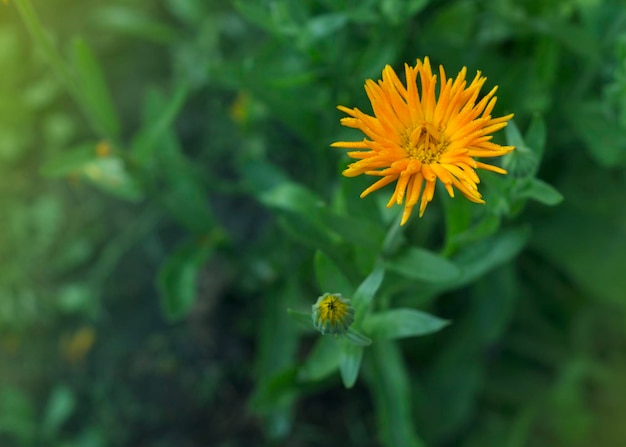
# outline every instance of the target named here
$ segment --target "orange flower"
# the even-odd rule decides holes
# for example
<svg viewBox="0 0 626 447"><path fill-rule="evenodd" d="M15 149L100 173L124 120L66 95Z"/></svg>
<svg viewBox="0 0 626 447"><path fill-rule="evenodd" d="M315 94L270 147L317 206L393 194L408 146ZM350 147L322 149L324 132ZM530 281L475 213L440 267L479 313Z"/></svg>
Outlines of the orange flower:
<svg viewBox="0 0 626 447"><path fill-rule="evenodd" d="M350 116L340 119L343 126L360 129L368 137L359 142L335 142L331 146L359 150L347 152L348 156L359 161L351 163L343 173L347 178L363 174L381 177L361 194L361 198L386 185L396 181L395 189L386 207L405 204L401 225L406 223L421 196L419 211L421 217L433 196L437 178L444 185L450 196L454 197L453 186L472 202L485 203L477 187L480 180L474 169L479 168L506 174L504 169L477 161L473 157L494 157L503 155L513 150L514 146L501 146L490 141L493 133L505 127L514 114L496 118L490 116L496 102L496 86L477 103L480 90L486 80L479 70L468 87L465 77L467 69L463 67L454 81L446 78L443 67L439 66L440 78L439 94L434 94L438 76L433 75L428 57L423 62L418 59L415 68L405 64L406 88L389 64L385 67L378 83L366 80L365 89L373 108L374 116L368 115L355 108L337 107ZM421 89L416 82L419 75Z"/></svg>

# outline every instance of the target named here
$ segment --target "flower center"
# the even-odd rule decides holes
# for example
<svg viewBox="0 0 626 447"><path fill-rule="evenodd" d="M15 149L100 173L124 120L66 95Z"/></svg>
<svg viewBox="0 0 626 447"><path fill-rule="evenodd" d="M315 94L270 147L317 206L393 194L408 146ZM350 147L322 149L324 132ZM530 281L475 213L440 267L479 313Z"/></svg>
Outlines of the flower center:
<svg viewBox="0 0 626 447"><path fill-rule="evenodd" d="M442 134L432 123L423 122L411 131L410 135L407 136L404 148L411 159L416 159L425 164L431 164L439 161L441 154L445 152L448 144L444 139Z"/></svg>

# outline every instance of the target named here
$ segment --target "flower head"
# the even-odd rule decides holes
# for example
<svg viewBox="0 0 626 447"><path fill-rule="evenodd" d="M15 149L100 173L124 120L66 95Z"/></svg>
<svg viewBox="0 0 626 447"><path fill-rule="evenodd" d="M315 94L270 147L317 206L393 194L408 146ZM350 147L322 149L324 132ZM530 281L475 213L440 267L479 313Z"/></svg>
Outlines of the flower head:
<svg viewBox="0 0 626 447"><path fill-rule="evenodd" d="M514 114L493 118L491 114L496 102L496 86L478 101L480 90L486 80L479 70L468 87L465 66L454 80L447 79L443 67L439 67L440 78L439 91L435 93L437 78L432 72L428 57L423 62L418 59L415 68L405 64L406 87L388 64L378 82L366 80L365 89L373 108L374 116L363 113L357 108L337 107L350 116L341 119L341 125L361 130L366 136L361 142L335 142L331 146L358 150L347 152L348 156L359 161L351 163L343 173L347 178L363 174L382 177L361 193L361 198L388 184L396 182L395 189L386 207L405 204L401 224L405 224L421 197L419 212L420 218L433 197L436 180L440 180L452 198L456 187L471 202L485 203L477 187L480 180L474 169L480 168L503 174L506 170L477 161L473 157L494 157L503 155L513 150L514 146L501 146L490 141L493 133L506 126Z"/></svg>
<svg viewBox="0 0 626 447"><path fill-rule="evenodd" d="M314 326L323 334L328 333L338 335L345 334L354 320L355 311L351 304L350 300L337 293L332 294L327 293L319 297L315 305L312 306L312 314Z"/></svg>

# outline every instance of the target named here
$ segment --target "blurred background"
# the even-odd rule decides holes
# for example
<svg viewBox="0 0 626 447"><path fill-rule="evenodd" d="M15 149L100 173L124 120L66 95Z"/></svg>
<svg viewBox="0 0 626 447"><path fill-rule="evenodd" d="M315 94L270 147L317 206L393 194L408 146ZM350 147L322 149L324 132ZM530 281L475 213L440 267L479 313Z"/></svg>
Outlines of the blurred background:
<svg viewBox="0 0 626 447"><path fill-rule="evenodd" d="M370 379L344 390L337 373L301 383L293 376L310 351L315 337L302 331L287 317L286 308L308 309L322 292L313 274L317 241L298 232L260 191L285 182L296 182L327 202L337 202L338 188L350 188L353 206L367 206L376 200L356 198L368 180L340 178L347 159L329 143L355 137L339 124L338 104L370 110L363 88L365 78L378 79L386 63L397 69L427 55L451 76L465 65L471 78L478 69L488 78L485 91L498 84L497 114L514 113L517 132L507 136L517 143L535 121L545 133L541 165L532 157L512 174L530 170L563 194L562 203L538 183L525 196L540 200L518 206L499 192L496 176L484 178L488 212L494 215L474 238L486 237L512 222L523 224L529 236L514 249L474 283L438 295L427 307L453 324L441 333L398 343L410 381L405 398L411 407L409 422L427 446L500 447L582 446L619 447L626 444L626 7L623 0L358 0L119 0L9 0L0 4L0 441L1 447L208 446L392 446L394 413L385 414L378 397L386 392ZM435 199L423 219L412 218L406 237L431 249L440 247L443 205Z"/></svg>

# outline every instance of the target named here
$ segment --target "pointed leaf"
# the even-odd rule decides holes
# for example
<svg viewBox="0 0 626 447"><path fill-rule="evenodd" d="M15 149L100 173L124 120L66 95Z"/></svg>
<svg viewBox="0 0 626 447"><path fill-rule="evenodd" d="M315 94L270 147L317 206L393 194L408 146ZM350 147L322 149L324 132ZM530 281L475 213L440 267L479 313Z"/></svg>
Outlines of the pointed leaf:
<svg viewBox="0 0 626 447"><path fill-rule="evenodd" d="M300 369L298 375L298 380L309 381L318 381L327 377L331 374L339 367L340 359L340 350L336 339L331 336L320 336L305 362Z"/></svg>
<svg viewBox="0 0 626 447"><path fill-rule="evenodd" d="M76 406L76 399L72 391L69 387L62 385L57 385L53 390L48 400L45 411L42 429L46 437L50 438L53 437L72 414Z"/></svg>
<svg viewBox="0 0 626 447"><path fill-rule="evenodd" d="M363 354L363 347L349 342L343 342L341 346L340 365L339 363L341 377L344 385L346 388L350 388L355 384L359 371Z"/></svg>
<svg viewBox="0 0 626 447"><path fill-rule="evenodd" d="M81 94L81 98L94 123L98 125L104 136L114 139L119 136L120 126L118 115L114 107L110 92L107 86L101 66L94 53L85 41L81 39L74 39L74 61L76 70L78 77L78 84Z"/></svg>
<svg viewBox="0 0 626 447"><path fill-rule="evenodd" d="M386 265L388 269L400 274L409 278L426 282L437 283L451 282L458 278L460 274L458 267L450 261L427 250L415 247L411 247L402 251L389 260Z"/></svg>
<svg viewBox="0 0 626 447"><path fill-rule="evenodd" d="M313 325L312 316L311 312L306 312L298 311L291 309L287 309L287 313L292 319L305 327L310 328L308 329L313 329Z"/></svg>
<svg viewBox="0 0 626 447"><path fill-rule="evenodd" d="M546 205L553 206L558 204L563 201L563 197L559 191L555 188L542 180L535 178L531 178L527 184L516 194L520 198L530 198L538 201Z"/></svg>
<svg viewBox="0 0 626 447"><path fill-rule="evenodd" d="M372 342L372 340L359 332L352 328L349 328L347 332L344 335L347 340L353 344L357 346L369 346Z"/></svg>
<svg viewBox="0 0 626 447"><path fill-rule="evenodd" d="M364 330L375 339L392 339L419 336L437 332L446 326L451 322L418 310L405 308L399 308L380 313L368 315L363 325Z"/></svg>
<svg viewBox="0 0 626 447"><path fill-rule="evenodd" d="M354 288L347 278L339 268L325 253L318 249L315 254L315 274L320 291L324 293L340 293L344 296L349 298L352 296ZM354 300L352 297L353 304L354 306Z"/></svg>
<svg viewBox="0 0 626 447"><path fill-rule="evenodd" d="M196 296L196 283L198 274L212 251L212 247L206 243L199 243L193 241L185 244L167 258L161 267L158 276L158 287L161 298L161 306L166 316L171 320L176 320L185 316L195 302Z"/></svg>
<svg viewBox="0 0 626 447"><path fill-rule="evenodd" d="M373 399L377 418L378 432L384 445L390 447L424 447L424 444L415 432L415 424L412 413L411 382L408 371L399 348L396 342L382 341L375 343L372 347L372 355L369 362L366 376Z"/></svg>
<svg viewBox="0 0 626 447"><path fill-rule="evenodd" d="M384 278L385 270L383 265L378 265L359 286L352 298L352 304L356 312L356 321L358 322L371 303L381 284Z"/></svg>

